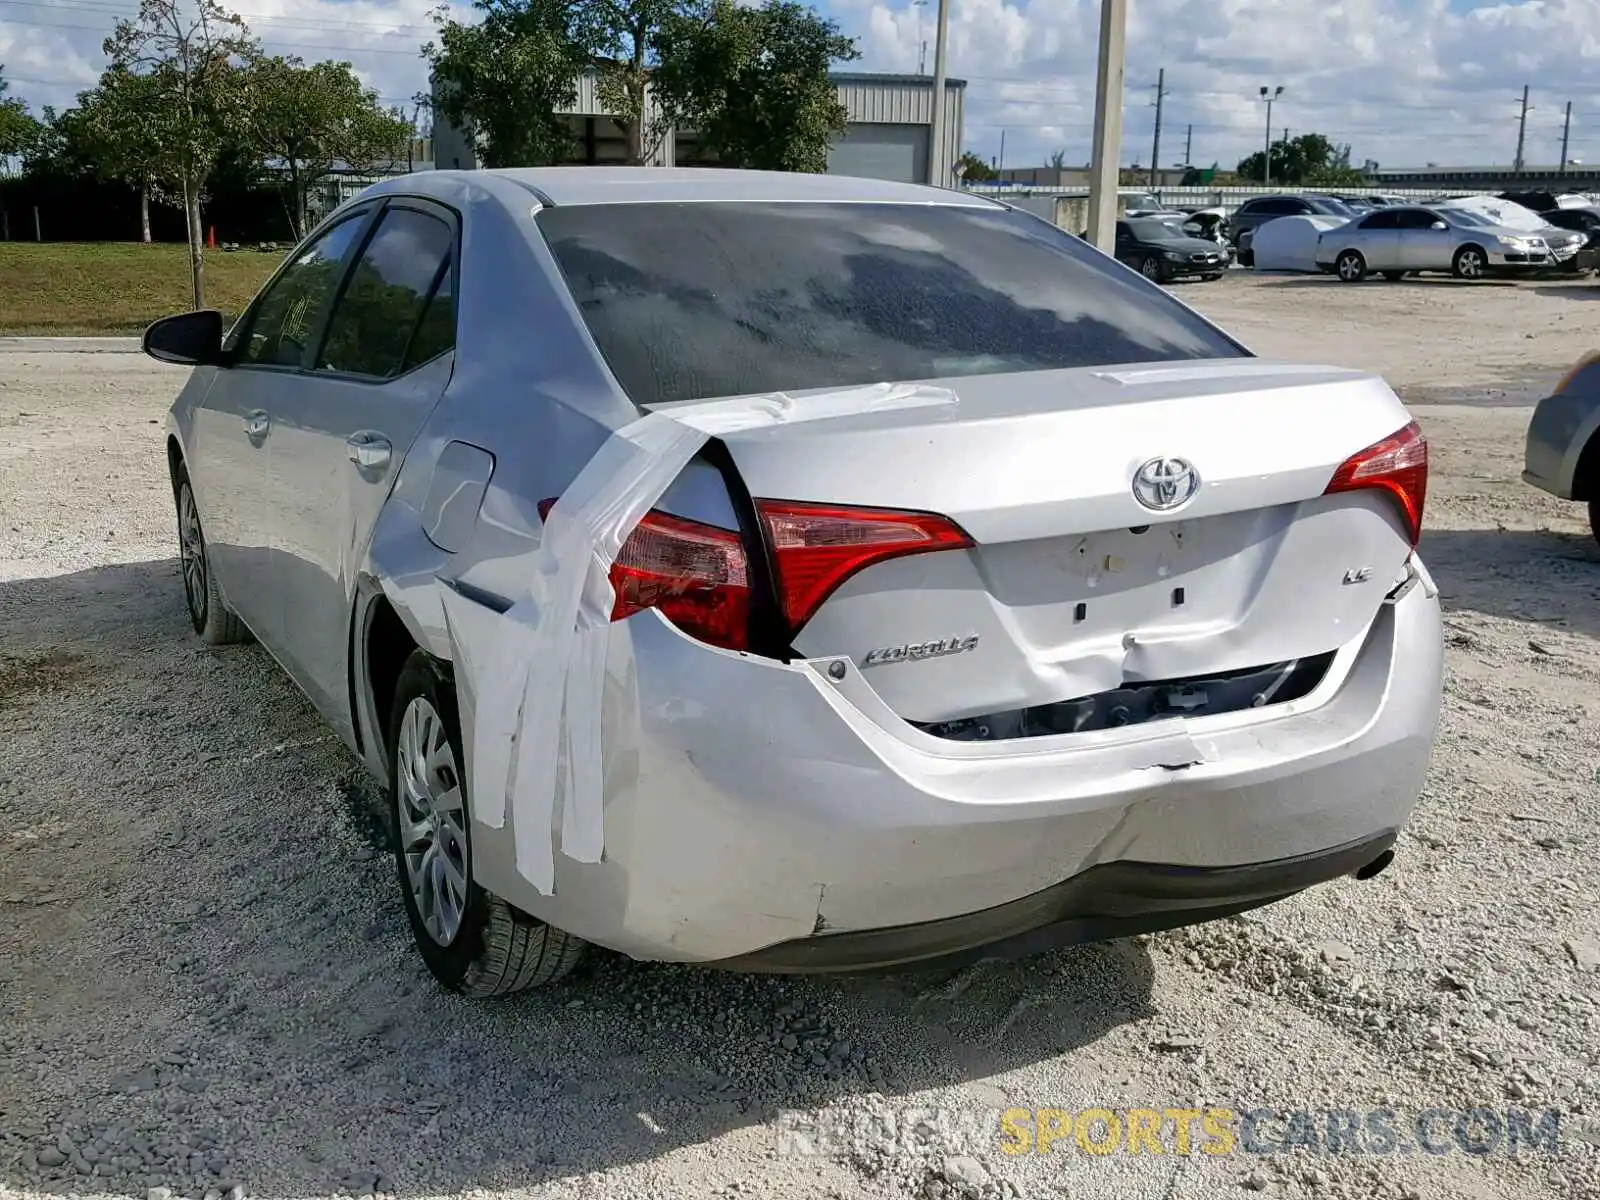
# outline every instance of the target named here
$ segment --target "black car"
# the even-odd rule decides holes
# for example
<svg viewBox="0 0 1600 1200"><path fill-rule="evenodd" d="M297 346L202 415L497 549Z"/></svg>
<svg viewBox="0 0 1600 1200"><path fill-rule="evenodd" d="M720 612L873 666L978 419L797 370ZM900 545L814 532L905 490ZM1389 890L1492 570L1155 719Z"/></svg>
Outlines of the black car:
<svg viewBox="0 0 1600 1200"><path fill-rule="evenodd" d="M1587 240L1578 253L1566 264L1570 270L1582 271L1600 269L1600 207L1565 207L1544 211L1540 215L1546 222L1559 228L1587 234Z"/></svg>
<svg viewBox="0 0 1600 1200"><path fill-rule="evenodd" d="M1560 201L1557 194L1548 190L1532 189L1513 189L1498 194L1497 198L1504 201L1514 202L1542 215L1559 208Z"/></svg>
<svg viewBox="0 0 1600 1200"><path fill-rule="evenodd" d="M1229 216L1225 228L1226 236L1233 245L1242 250L1241 236L1278 217L1300 215L1320 215L1351 219L1356 215L1350 208L1331 196L1308 194L1260 196L1248 198ZM1246 256L1241 254L1241 261L1246 261Z"/></svg>
<svg viewBox="0 0 1600 1200"><path fill-rule="evenodd" d="M1219 279L1229 266L1230 258L1227 249L1216 242L1188 235L1177 222L1150 217L1134 217L1116 222L1115 258L1151 279L1162 283L1183 277L1198 277L1209 280Z"/></svg>

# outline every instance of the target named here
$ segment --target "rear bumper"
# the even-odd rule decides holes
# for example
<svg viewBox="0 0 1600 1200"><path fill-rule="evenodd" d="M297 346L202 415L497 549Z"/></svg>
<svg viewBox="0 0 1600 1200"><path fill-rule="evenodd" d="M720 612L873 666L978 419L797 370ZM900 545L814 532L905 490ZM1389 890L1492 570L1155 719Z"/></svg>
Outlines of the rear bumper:
<svg viewBox="0 0 1600 1200"><path fill-rule="evenodd" d="M1323 852L1268 862L1216 868L1124 861L1100 864L1072 878L1020 900L972 914L897 928L820 935L792 940L743 957L712 964L729 969L781 973L803 973L876 969L976 950L988 957L1013 957L1062 946L1136 935L1225 917L1282 900L1315 885L1360 872L1366 878L1387 866L1397 834L1391 830Z"/></svg>
<svg viewBox="0 0 1600 1200"><path fill-rule="evenodd" d="M1419 564L1363 637L1340 652L1323 685L1299 700L1258 710L1097 732L996 743L951 743L920 732L887 710L858 670L831 680L826 659L785 664L708 649L646 611L614 627L605 701L607 750L604 862L584 865L557 854L555 895L540 895L513 871L509 836L473 824L474 863L480 882L515 906L589 940L642 959L734 963L768 950L766 969L832 969L918 957L1043 927L1072 938L1108 936L1236 912L1358 868L1403 823L1423 785L1440 704L1442 636L1436 591Z"/></svg>

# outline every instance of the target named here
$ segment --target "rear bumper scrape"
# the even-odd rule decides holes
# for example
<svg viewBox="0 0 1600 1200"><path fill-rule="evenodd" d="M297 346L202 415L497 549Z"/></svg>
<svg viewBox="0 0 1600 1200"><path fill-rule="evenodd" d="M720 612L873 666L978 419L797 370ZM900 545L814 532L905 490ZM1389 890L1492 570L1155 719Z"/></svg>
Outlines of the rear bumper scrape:
<svg viewBox="0 0 1600 1200"><path fill-rule="evenodd" d="M1388 830L1323 852L1255 864L1220 868L1128 861L1104 863L1027 897L976 913L901 927L796 938L754 953L705 965L734 970L774 973L808 973L882 969L916 961L962 955L1009 958L1065 946L1130 936L1226 917L1282 900L1310 887L1382 865L1397 836L1397 830Z"/></svg>

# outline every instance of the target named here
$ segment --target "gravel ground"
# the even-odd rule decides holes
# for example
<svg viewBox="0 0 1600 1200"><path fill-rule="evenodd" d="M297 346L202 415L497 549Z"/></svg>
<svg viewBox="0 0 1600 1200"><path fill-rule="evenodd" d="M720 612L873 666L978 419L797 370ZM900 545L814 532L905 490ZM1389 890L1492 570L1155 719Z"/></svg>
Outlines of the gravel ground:
<svg viewBox="0 0 1600 1200"><path fill-rule="evenodd" d="M854 979L757 979L594 956L570 984L500 1004L475 1005L440 994L412 954L390 867L378 848L371 783L265 654L254 646L206 650L190 635L181 599L159 421L181 375L132 355L0 353L0 1197L69 1194L289 1197L495 1193L556 1197L1125 1197L1129 1196L1600 1197L1600 804L1600 552L1583 534L1578 509L1548 500L1518 482L1527 403L1579 354L1600 345L1600 287L1341 284L1239 275L1179 292L1264 353L1380 369L1413 403L1435 447L1425 552L1448 606L1448 691L1433 775L1393 868L1372 882L1333 884L1240 920L1030 959ZM1396 1109L1402 1135L1425 1109L1560 1109L1561 1152L1466 1154L1441 1123L1447 1153L1087 1154L1067 1137L1048 1156L1002 1154L993 1112L1007 1108ZM862 1136L808 1144L795 1130L820 1119Z"/></svg>

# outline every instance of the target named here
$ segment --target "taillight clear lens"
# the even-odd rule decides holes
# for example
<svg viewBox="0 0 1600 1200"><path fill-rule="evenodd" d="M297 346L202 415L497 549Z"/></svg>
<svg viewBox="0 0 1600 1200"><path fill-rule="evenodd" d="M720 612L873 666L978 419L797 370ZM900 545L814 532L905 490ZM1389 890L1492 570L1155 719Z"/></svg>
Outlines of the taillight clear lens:
<svg viewBox="0 0 1600 1200"><path fill-rule="evenodd" d="M901 556L974 545L971 538L949 518L928 513L821 505L759 498L755 503L774 556L780 603L792 633L798 631L844 581L867 566Z"/></svg>
<svg viewBox="0 0 1600 1200"><path fill-rule="evenodd" d="M1414 420L1401 430L1352 456L1338 468L1325 490L1325 495L1367 488L1386 490L1397 503L1413 547L1417 546L1421 535L1428 471L1428 447L1419 425Z"/></svg>
<svg viewBox="0 0 1600 1200"><path fill-rule="evenodd" d="M609 573L615 597L611 619L619 621L647 608L655 608L683 632L709 644L739 651L748 649L750 593L746 550L738 533L653 510L644 517L626 539ZM547 499L538 506L543 517L555 501Z"/></svg>

